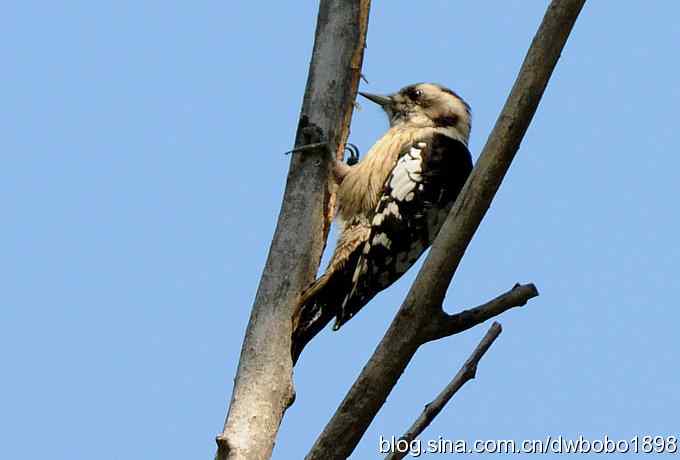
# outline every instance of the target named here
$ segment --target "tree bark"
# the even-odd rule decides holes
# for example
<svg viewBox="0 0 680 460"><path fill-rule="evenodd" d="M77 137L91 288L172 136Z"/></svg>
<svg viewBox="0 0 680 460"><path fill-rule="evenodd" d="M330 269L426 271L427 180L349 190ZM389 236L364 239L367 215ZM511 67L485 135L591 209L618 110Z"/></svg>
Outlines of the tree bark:
<svg viewBox="0 0 680 460"><path fill-rule="evenodd" d="M345 459L351 454L420 345L433 338L432 328L437 329L436 316L442 317L442 302L447 289L470 241L478 227L502 181L529 125L566 41L585 0L552 0L537 33L532 42L511 92L479 159L444 224L396 317L370 359L308 454L307 459Z"/></svg>
<svg viewBox="0 0 680 460"><path fill-rule="evenodd" d="M291 353L291 317L299 294L315 277L333 215L333 185L329 180L333 153L336 158L342 159L360 76L371 0L320 0L313 53L295 143L296 147L312 143L325 142L328 147L306 150L292 155L280 215L246 330L229 410L223 431L216 439L218 446L216 458L222 460L270 458L283 414L294 400Z"/></svg>

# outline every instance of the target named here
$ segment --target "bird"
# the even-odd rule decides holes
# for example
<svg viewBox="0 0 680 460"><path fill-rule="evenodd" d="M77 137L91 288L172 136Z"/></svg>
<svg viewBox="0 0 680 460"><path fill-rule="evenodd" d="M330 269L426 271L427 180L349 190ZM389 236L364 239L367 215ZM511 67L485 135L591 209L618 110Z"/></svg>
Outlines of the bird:
<svg viewBox="0 0 680 460"><path fill-rule="evenodd" d="M418 83L406 86L393 94L383 95L359 92L361 96L379 105L388 117L389 128L360 161L352 166L334 159L333 174L338 185L336 219L339 231L337 243L325 272L301 293L293 315L292 355L295 363L305 345L335 317L334 331L338 329L361 310L374 296L400 278L432 243L472 169L472 159L468 148L471 126L471 108L455 91L435 83Z"/></svg>

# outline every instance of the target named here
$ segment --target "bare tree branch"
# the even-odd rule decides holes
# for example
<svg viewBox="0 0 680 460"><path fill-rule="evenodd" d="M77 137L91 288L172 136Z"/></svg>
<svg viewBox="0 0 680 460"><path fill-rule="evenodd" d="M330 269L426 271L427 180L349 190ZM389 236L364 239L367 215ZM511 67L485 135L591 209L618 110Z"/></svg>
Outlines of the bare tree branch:
<svg viewBox="0 0 680 460"><path fill-rule="evenodd" d="M302 289L314 279L324 247L334 208L334 199L330 181L331 156L327 147L293 154L291 161L282 206L269 254L255 299L243 344L229 410L223 431L216 439L218 446L216 459L266 459L270 457L283 414L294 398L291 354L291 318L297 298ZM321 0L319 9L314 47L295 145L325 142L336 156L341 160L347 136L360 76L368 19L370 0Z"/></svg>
<svg viewBox="0 0 680 460"><path fill-rule="evenodd" d="M408 444L424 431L447 404L453 396L467 382L475 378L478 364L486 352L502 332L502 327L498 322L494 322L480 342L461 368L451 381L438 395L433 401L427 404L420 415L406 432L399 440L406 444ZM409 452L396 450L385 457L385 460L398 460L404 458Z"/></svg>
<svg viewBox="0 0 680 460"><path fill-rule="evenodd" d="M323 444L319 442L330 443L332 439L336 439L335 449L350 446L352 451L364 433L356 433L355 428L346 426L347 420L354 415L352 407L356 410L357 421L363 421L367 414L374 414L369 421L375 416L418 348L426 342L456 334L469 329L512 308L525 305L531 298L538 296L538 291L533 284L520 285L516 284L512 289L479 306L450 315L444 312L440 306L426 315L420 312L416 313L402 305L385 336L329 423L319 437L305 459L346 458L351 452L334 457L335 451L331 444ZM374 385L390 385L387 391ZM386 377L381 372L389 373ZM335 431L344 429L349 431ZM390 352L387 347L392 347Z"/></svg>
<svg viewBox="0 0 680 460"><path fill-rule="evenodd" d="M462 190L406 298L382 340L350 390L308 454L307 459L345 459L351 454L420 345L428 340L428 325L441 306L446 291L470 241L478 227L502 181L528 127L567 39L585 0L552 0L520 70L519 74L503 109L476 165Z"/></svg>
<svg viewBox="0 0 680 460"><path fill-rule="evenodd" d="M512 289L502 294L482 305L450 315L441 310L437 310L436 315L429 324L425 325L427 340L430 341L450 336L464 331L484 322L489 319L499 315L512 308L522 306L526 304L528 300L539 295L536 287L532 284L528 284L524 285L516 284Z"/></svg>

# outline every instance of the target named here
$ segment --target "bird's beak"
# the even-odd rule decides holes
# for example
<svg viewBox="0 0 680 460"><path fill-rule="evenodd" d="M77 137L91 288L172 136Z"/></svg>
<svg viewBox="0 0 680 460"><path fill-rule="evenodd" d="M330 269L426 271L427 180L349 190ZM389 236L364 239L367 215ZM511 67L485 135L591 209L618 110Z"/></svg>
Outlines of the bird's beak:
<svg viewBox="0 0 680 460"><path fill-rule="evenodd" d="M393 101L389 96L378 95L369 93L359 92L360 95L379 105L384 108L391 105Z"/></svg>

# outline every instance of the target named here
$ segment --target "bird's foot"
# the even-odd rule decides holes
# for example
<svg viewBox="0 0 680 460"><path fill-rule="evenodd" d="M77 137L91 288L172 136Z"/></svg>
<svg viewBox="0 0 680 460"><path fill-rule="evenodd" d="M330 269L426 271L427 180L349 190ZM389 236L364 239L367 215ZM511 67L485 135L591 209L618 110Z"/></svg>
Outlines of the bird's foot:
<svg viewBox="0 0 680 460"><path fill-rule="evenodd" d="M353 166L359 162L360 156L358 147L354 144L350 143L345 143L344 151L348 152L349 156L347 157L346 162L348 166Z"/></svg>
<svg viewBox="0 0 680 460"><path fill-rule="evenodd" d="M352 167L358 163L360 157L359 150L354 144L349 143L345 144L344 151L349 152L345 162L332 158L333 165L332 169L335 180L339 185L342 181L350 171ZM328 142L317 142L297 147L289 151L285 152L286 155L299 152L306 153L314 151L318 149L326 149L326 151L330 153L330 146Z"/></svg>

